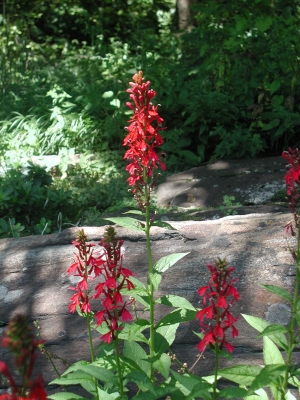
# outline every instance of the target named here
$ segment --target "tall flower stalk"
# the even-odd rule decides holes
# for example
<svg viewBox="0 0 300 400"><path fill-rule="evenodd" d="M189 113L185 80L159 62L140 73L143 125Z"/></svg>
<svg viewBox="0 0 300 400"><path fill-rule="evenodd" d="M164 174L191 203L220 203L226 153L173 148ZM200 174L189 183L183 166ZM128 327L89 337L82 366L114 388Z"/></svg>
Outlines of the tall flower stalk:
<svg viewBox="0 0 300 400"><path fill-rule="evenodd" d="M295 284L294 293L291 306L292 306L291 321L288 327L288 343L286 365L287 366L282 387L281 394L282 400L285 399L285 393L287 389L289 374L289 367L291 363L292 354L296 344L299 344L299 330L295 329L297 325L297 313L299 313L298 305L299 301L300 275L300 227L299 223L300 207L300 151L297 149L291 149L290 147L288 151L283 152L282 157L288 160L288 170L284 178L287 186L287 194L289 202L289 208L293 215L294 220L287 224L286 229L292 236L296 236L297 242L296 249L291 251L295 264Z"/></svg>
<svg viewBox="0 0 300 400"><path fill-rule="evenodd" d="M119 381L120 391L121 395L124 395L123 381L120 361L118 333L123 329L122 323L133 320L128 308L132 301L125 301L121 293L122 289L129 290L135 288L129 278L134 274L128 269L123 267L122 263L123 257L123 251L122 246L124 241L119 239L114 228L109 225L103 237L99 244L102 248L94 253L94 244L87 243L88 239L83 230L79 231L76 239L73 243L79 252L75 256L75 262L68 269L68 275L72 274L81 278L76 287L70 288L77 292L70 298L70 302L69 308L72 313L78 308L87 320L87 324L91 356L92 362L96 360L92 340L91 324L95 318L97 326L101 326L106 325L108 331L99 338L104 342L109 343L114 342ZM91 309L90 299L101 299L102 309L94 314ZM97 279L96 278L100 280L93 291L89 287L89 281ZM95 377L95 388L98 397L98 387L97 380Z"/></svg>
<svg viewBox="0 0 300 400"><path fill-rule="evenodd" d="M131 88L127 90L132 101L125 104L134 112L127 128L128 133L124 140L123 145L129 147L124 156L129 163L126 168L130 175L128 182L132 189L135 198L139 207L145 215L145 227L149 273L148 285L150 305L150 337L149 341L150 355L150 359L154 357L154 337L155 333L154 324L154 288L150 278L153 273L153 263L150 239L150 230L153 220L150 210L151 193L156 184L156 181L159 174L156 169L166 170L166 166L162 161L156 151L156 148L163 144L163 140L159 132L162 128L163 119L158 114L158 106L153 105L151 101L155 96L157 92L150 88L150 81L144 82L143 72L141 70L133 76L133 82L130 83ZM154 369L151 362L151 378L153 384L154 382Z"/></svg>
<svg viewBox="0 0 300 400"><path fill-rule="evenodd" d="M208 345L215 351L215 368L213 388L213 399L217 399L217 385L220 350L224 348L231 353L235 349L227 340L226 334L228 329L231 329L231 334L232 338L238 336L238 331L234 325L238 319L233 316L230 310L234 302L238 301L240 296L234 284L239 280L236 278L231 278L231 274L234 270L234 267L228 267L226 260L217 259L214 266L210 264L206 265L211 275L207 285L199 288L198 293L202 298L203 309L197 313L196 318L200 320L200 326L204 336L196 347L203 353Z"/></svg>

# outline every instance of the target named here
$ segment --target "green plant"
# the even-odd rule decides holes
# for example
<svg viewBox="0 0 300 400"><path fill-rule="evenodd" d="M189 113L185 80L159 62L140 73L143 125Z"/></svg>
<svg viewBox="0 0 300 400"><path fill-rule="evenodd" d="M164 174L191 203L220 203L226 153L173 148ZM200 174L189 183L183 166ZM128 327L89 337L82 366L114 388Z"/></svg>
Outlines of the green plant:
<svg viewBox="0 0 300 400"><path fill-rule="evenodd" d="M20 237L21 232L24 231L25 227L19 223L16 223L15 218L8 218L8 222L4 221L6 220L2 218L0 218L0 236L5 238L8 237L13 237L15 238Z"/></svg>
<svg viewBox="0 0 300 400"><path fill-rule="evenodd" d="M219 210L225 212L223 213L227 216L232 215L236 215L237 213L237 212L234 208L243 206L242 205L240 202L234 203L235 199L235 196L230 196L226 195L224 196L223 197L223 204L225 205L219 206Z"/></svg>

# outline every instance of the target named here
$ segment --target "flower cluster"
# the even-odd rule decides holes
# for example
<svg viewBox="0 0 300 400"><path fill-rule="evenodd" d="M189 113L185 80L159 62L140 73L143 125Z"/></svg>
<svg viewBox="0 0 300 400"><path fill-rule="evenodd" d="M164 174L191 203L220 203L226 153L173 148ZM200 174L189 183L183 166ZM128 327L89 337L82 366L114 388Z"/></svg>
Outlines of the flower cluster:
<svg viewBox="0 0 300 400"><path fill-rule="evenodd" d="M133 301L131 300L128 302L124 301L121 291L124 287L128 290L135 288L129 277L133 275L129 269L124 268L122 264L123 256L123 250L122 246L125 241L117 239L114 227L108 227L104 236L99 245L103 247L104 251L102 258L103 262L102 267L102 276L104 277L104 281L98 284L95 289L96 292L94 296L96 298L101 298L102 305L103 309L95 314L96 321L97 325L102 325L104 322L110 330L101 337L103 341L109 343L116 338L116 334L118 330L122 329L120 325L120 320L124 322L131 321L132 317L130 313L126 307Z"/></svg>
<svg viewBox="0 0 300 400"><path fill-rule="evenodd" d="M300 203L300 196L298 187L300 178L300 151L297 149L294 150L290 148L282 153L282 157L288 160L288 166L289 168L284 178L286 182L287 190L287 194L289 198L289 206L294 217L296 228L298 228L298 218ZM292 221L286 225L286 230L291 232L292 235L295 236L295 232L293 228Z"/></svg>
<svg viewBox="0 0 300 400"><path fill-rule="evenodd" d="M161 136L158 132L163 129L161 126L163 120L159 115L157 111L158 106L154 106L150 101L156 94L155 90L149 89L151 81L144 82L143 73L144 72L140 71L133 76L133 82L130 82L131 88L127 90L134 104L127 102L126 104L133 112L133 116L127 129L129 134L125 137L123 145L129 147L123 158L130 162L126 168L130 175L128 179L129 185L133 187L133 192L140 206L142 206L143 188L147 183L147 179L149 176L152 180L151 188L155 185L155 181L157 176L153 178L153 168L160 168L165 171L166 167L154 149L163 144L163 140ZM145 198L145 203L150 200Z"/></svg>
<svg viewBox="0 0 300 400"><path fill-rule="evenodd" d="M201 329L204 334L203 338L197 346L202 353L208 344L212 348L218 347L220 350L224 345L228 352L233 352L233 346L228 342L226 340L225 334L228 328L231 328L232 337L238 336L238 331L234 325L238 318L235 318L229 311L233 303L240 298L239 294L234 284L238 279L232 279L230 275L233 270L234 272L234 267L228 267L226 260L221 260L219 257L214 267L210 264L207 265L211 275L207 286L200 287L198 290L198 294L203 297L202 301L204 308L197 313L196 318L200 320ZM204 324L204 318L209 321Z"/></svg>
<svg viewBox="0 0 300 400"><path fill-rule="evenodd" d="M103 270L98 266L102 264L102 260L94 256L93 251L94 244L87 244L88 239L83 230L79 230L76 240L71 243L78 249L78 256L75 252L75 262L67 270L68 275L80 276L82 278L76 286L77 287L71 287L71 290L75 290L76 292L70 299L71 303L69 306L70 311L74 313L78 305L82 313L87 313L91 312L90 299L90 292L88 286L88 281L100 275Z"/></svg>
<svg viewBox="0 0 300 400"><path fill-rule="evenodd" d="M128 269L124 268L122 264L123 256L123 240L119 240L113 227L109 226L99 244L103 249L97 252L93 252L94 244L87 244L87 238L83 230L79 231L77 238L73 243L79 252L79 255L75 255L77 261L68 268L68 275L73 274L82 278L75 288L70 289L76 290L76 294L71 297L70 311L75 312L77 305L83 313L91 313L90 298L101 298L102 310L98 311L95 315L97 325L106 324L109 331L100 337L103 341L109 343L116 338L117 332L122 329L121 324L122 323L133 319L127 307L131 302L125 301L121 293L124 288L128 290L133 289L134 285L129 278L134 274ZM93 295L88 286L88 280L97 278L102 281L96 285Z"/></svg>
<svg viewBox="0 0 300 400"><path fill-rule="evenodd" d="M18 387L8 367L5 362L0 361L0 373L6 376L10 384L12 393L0 395L0 400L19 400L27 398L33 400L46 400L47 395L45 390L42 376L40 374L37 379L33 381L31 380L34 364L37 356L36 351L37 347L44 341L35 340L33 335L32 328L28 325L26 317L22 315L16 315L10 322L8 327L2 340L2 346L8 348L14 357L15 368L22 377L22 386Z"/></svg>

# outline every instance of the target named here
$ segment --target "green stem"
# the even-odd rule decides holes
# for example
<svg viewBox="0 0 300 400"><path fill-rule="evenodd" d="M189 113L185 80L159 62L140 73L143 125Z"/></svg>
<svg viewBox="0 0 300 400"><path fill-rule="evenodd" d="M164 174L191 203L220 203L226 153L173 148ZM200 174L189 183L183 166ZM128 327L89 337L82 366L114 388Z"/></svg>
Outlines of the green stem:
<svg viewBox="0 0 300 400"><path fill-rule="evenodd" d="M155 332L154 319L154 288L151 280L149 276L149 297L150 307L149 305L150 311L150 339L149 343L150 355L150 359L154 357L154 336ZM149 275L151 275L153 274L153 266L151 246L150 237L150 206L147 204L145 213L146 225L146 239L147 251L149 270ZM154 368L151 362L151 380L154 385Z"/></svg>
<svg viewBox="0 0 300 400"><path fill-rule="evenodd" d="M92 362L96 361L95 360L95 355L92 340L91 325L90 327L91 322L90 313L86 313L87 326L88 330L89 342L91 357ZM97 378L93 378L95 386L96 396L97 400L99 400L98 387L98 385Z"/></svg>
<svg viewBox="0 0 300 400"><path fill-rule="evenodd" d="M297 313L297 304L299 296L299 289L300 273L299 269L300 265L300 230L298 227L297 239L297 243L296 258L295 263L296 273L294 293L292 307L292 319L289 327L288 334L288 346L286 364L286 368L283 385L282 386L281 399L284 400L289 378L289 366L291 365L291 361L293 350L295 345L296 339L297 334L295 334L295 329L297 321L296 317Z"/></svg>
<svg viewBox="0 0 300 400"><path fill-rule="evenodd" d="M217 380L218 374L219 356L219 347L217 342L216 341L215 352L215 370L214 374L213 391L213 399L216 400L218 396L217 395Z"/></svg>
<svg viewBox="0 0 300 400"><path fill-rule="evenodd" d="M116 335L115 342L115 350L117 366L119 379L119 384L121 397L123 398L124 392L123 382L121 365L120 362L119 346L119 342L118 335Z"/></svg>

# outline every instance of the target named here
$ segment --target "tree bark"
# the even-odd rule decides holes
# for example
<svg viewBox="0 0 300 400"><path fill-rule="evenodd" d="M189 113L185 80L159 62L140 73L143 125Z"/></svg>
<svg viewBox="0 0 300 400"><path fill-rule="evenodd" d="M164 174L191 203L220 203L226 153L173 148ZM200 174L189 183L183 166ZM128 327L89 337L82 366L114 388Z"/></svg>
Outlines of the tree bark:
<svg viewBox="0 0 300 400"><path fill-rule="evenodd" d="M178 16L178 24L179 30L184 31L188 30L193 26L192 19L192 15L190 7L195 1L193 0L177 0L177 6L179 18Z"/></svg>

